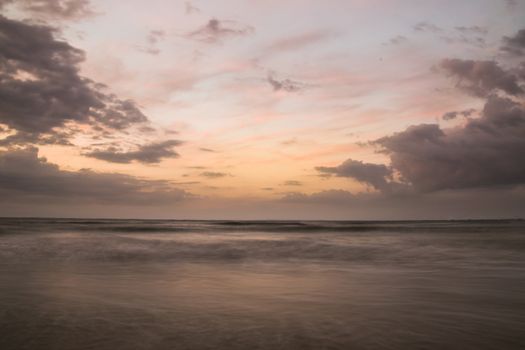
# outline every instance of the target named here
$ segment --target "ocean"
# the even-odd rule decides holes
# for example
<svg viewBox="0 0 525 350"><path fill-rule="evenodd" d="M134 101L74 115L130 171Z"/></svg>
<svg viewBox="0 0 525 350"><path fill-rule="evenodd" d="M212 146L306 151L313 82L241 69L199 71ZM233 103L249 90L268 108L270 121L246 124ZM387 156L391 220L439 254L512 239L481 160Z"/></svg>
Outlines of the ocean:
<svg viewBox="0 0 525 350"><path fill-rule="evenodd" d="M42 219L2 218L0 222L0 350L42 349L51 350L100 349L474 349L525 349L525 220L500 221L336 222L330 221L203 221Z"/></svg>

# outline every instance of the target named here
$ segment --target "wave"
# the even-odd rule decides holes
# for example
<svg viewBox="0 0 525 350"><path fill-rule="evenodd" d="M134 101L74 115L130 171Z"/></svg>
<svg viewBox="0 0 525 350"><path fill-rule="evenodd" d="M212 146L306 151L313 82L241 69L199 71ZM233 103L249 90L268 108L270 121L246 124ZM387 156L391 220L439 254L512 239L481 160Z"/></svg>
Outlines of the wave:
<svg viewBox="0 0 525 350"><path fill-rule="evenodd" d="M68 219L12 218L0 218L0 234L30 232L66 231L111 232L121 233L196 232L316 232L395 232L399 233L426 232L471 232L498 231L512 229L523 230L525 226L525 220L477 220L451 221L447 220L439 221L204 221L182 220L140 220L118 219Z"/></svg>
<svg viewBox="0 0 525 350"><path fill-rule="evenodd" d="M150 262L199 260L232 261L251 259L268 261L283 260L346 261L368 263L425 264L431 261L452 266L473 265L495 260L486 257L497 257L502 264L520 260L525 247L523 221L489 222L292 222L188 221L138 220L2 219L0 226L4 233L0 238L0 262L15 263L43 260L47 261Z"/></svg>

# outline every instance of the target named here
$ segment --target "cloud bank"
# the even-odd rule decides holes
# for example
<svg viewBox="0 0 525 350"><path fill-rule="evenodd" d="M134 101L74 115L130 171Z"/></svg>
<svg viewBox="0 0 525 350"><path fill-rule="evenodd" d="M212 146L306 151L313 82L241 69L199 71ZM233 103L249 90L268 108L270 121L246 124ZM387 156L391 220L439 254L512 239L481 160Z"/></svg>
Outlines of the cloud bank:
<svg viewBox="0 0 525 350"><path fill-rule="evenodd" d="M38 149L33 147L22 149L11 149L0 152L0 194L4 199L9 198L9 202L56 201L64 205L63 201L75 204L78 200L82 203L140 205L168 205L195 197L186 192L172 187L169 182L146 180L125 174L95 172L88 169L77 171L69 171L60 169L57 165L50 163L44 158L38 158Z"/></svg>

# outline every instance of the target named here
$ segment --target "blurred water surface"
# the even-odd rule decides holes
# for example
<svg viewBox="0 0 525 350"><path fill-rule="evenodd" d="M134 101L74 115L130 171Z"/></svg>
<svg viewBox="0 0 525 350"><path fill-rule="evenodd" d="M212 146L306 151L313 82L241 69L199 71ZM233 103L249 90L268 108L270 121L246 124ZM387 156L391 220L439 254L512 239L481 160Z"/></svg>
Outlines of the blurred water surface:
<svg viewBox="0 0 525 350"><path fill-rule="evenodd" d="M7 219L0 219L0 349L329 349L525 349L525 221L343 222L271 222L37 219Z"/></svg>

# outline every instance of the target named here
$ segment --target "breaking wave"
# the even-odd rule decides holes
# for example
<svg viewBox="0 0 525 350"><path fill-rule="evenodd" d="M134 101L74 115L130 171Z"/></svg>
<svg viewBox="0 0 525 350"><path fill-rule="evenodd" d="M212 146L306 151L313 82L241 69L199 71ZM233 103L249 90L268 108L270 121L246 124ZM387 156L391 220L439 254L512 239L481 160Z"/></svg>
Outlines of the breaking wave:
<svg viewBox="0 0 525 350"><path fill-rule="evenodd" d="M1 219L0 230L3 238L0 242L0 260L7 263L41 260L54 261L149 261L212 260L233 261L251 259L272 261L283 260L349 261L359 263L376 263L419 264L431 262L454 265L483 263L487 255L496 256L501 253L503 260L515 257L510 255L521 254L525 246L522 236L525 225L522 221L443 221L421 222L338 222L280 221L276 222L254 221L181 221L159 220L98 220L44 219ZM503 234L507 236L505 240L498 239Z"/></svg>

